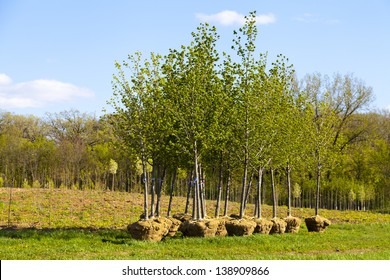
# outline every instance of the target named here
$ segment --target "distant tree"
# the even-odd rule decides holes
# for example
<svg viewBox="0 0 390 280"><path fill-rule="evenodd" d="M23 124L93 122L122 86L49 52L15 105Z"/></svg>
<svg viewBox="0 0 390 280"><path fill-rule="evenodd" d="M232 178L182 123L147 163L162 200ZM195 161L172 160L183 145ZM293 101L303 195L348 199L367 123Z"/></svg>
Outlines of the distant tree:
<svg viewBox="0 0 390 280"><path fill-rule="evenodd" d="M111 175L112 173L112 189L114 192L115 188L115 176L117 172L118 168L118 164L115 160L111 159L110 158L109 165L109 171Z"/></svg>

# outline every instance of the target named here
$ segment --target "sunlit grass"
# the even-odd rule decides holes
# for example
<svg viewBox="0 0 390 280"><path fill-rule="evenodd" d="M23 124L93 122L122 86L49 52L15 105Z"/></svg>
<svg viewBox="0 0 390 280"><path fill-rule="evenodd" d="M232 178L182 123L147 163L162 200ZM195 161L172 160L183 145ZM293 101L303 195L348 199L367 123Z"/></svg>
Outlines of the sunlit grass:
<svg viewBox="0 0 390 280"><path fill-rule="evenodd" d="M8 225L25 228L31 227L38 228L125 228L128 224L137 220L143 211L143 194L133 193L90 190L83 191L79 190L55 189L13 189L10 215L8 220L9 200L9 193L10 189L0 188L0 227ZM335 223L377 223L390 222L390 215L358 211L338 211L321 209L320 214ZM173 197L172 214L183 212L185 208L185 197ZM304 218L314 215L313 209L306 209L294 208L292 212L293 216ZM262 213L264 218L272 218L272 206L263 205ZM229 213L239 213L239 207L237 203L229 202ZM278 217L287 217L287 206L279 206L278 211ZM162 215L166 214L168 203L168 197L162 197ZM215 201L207 201L209 215L214 214ZM248 204L247 215L252 215L254 206Z"/></svg>
<svg viewBox="0 0 390 280"><path fill-rule="evenodd" d="M34 229L12 230L0 230L0 259L156 259L287 259L291 260L314 259L390 259L390 223L382 224L335 225L329 228L323 233L310 233L303 229L297 234L269 235L256 235L245 237L186 238L178 237L167 239L157 243L137 241L133 239L123 230L99 230L95 231L85 230L40 230Z"/></svg>
<svg viewBox="0 0 390 280"><path fill-rule="evenodd" d="M165 239L159 243L143 242L132 239L125 229L128 224L137 220L142 211L142 194L118 192L37 189L13 189L10 222L11 228L8 227L9 189L0 189L0 228L0 259L171 259L319 259L390 259L390 215L358 211L339 211L321 210L320 214L333 222L323 233L309 233L303 223L298 234L269 235L256 235L245 237L185 238L179 236ZM184 212L185 197L174 197L172 213ZM296 209L292 210L294 216L305 218L313 215L313 209ZM271 218L272 208L267 205L263 205L263 217ZM238 203L230 203L229 213L238 213ZM278 216L283 217L287 215L286 206L278 207ZM163 196L162 210L166 213L168 198ZM215 201L208 201L209 212L212 213ZM253 205L249 205L246 213L251 214Z"/></svg>

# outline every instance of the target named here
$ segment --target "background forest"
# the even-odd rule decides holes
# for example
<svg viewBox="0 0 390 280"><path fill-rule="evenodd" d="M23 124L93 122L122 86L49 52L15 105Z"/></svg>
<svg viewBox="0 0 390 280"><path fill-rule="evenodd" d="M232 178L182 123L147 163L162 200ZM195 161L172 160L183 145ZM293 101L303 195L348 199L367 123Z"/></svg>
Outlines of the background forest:
<svg viewBox="0 0 390 280"><path fill-rule="evenodd" d="M220 214L220 200L241 202L243 213L246 202L270 204L287 205L290 191L293 207L314 207L318 196L320 208L346 210L344 209L390 211L390 115L388 111L375 111L369 107L373 97L372 89L352 74L335 74L330 77L319 73L309 74L299 81L288 59L280 54L274 62L268 63L267 54L256 54L255 42L257 34L256 25L249 20L246 25L235 33L230 54L218 53L216 46L218 35L214 27L203 24L193 33L193 41L187 46L170 50L168 55L151 54L147 59L137 52L121 63L116 63L118 73L113 76L113 98L108 102L115 110L100 117L75 110L47 114L43 117L17 115L7 112L0 112L0 187L25 188L49 188L92 189L129 192L150 192L157 195L157 207L162 194L187 197L194 196L217 200L216 215ZM195 217L202 217L200 206Z"/></svg>

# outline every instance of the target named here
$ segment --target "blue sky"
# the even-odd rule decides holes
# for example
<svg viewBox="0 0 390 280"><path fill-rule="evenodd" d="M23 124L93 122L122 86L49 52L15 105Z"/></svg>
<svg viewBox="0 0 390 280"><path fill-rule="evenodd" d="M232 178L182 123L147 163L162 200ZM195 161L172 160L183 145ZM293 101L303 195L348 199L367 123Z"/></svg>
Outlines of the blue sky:
<svg viewBox="0 0 390 280"><path fill-rule="evenodd" d="M103 107L108 107L105 102L112 96L111 83L115 60L121 61L137 50L147 55L151 51L166 54L169 48L177 48L190 42L192 33L202 20L206 20L215 25L221 37L217 47L222 51L230 48L233 30L240 27L242 15L254 10L258 11L260 33L257 44L259 53L268 51L270 61L274 60L278 53L285 54L294 65L299 79L308 73L318 72L330 75L336 72L343 74L352 73L373 88L375 96L373 107L380 109L390 109L390 1L384 0L359 1L339 0L274 0L207 1L203 0L128 1L104 0L86 1L58 0L0 0L0 110L23 114L33 114L42 116L47 112L57 112L73 108L84 112L100 114Z"/></svg>

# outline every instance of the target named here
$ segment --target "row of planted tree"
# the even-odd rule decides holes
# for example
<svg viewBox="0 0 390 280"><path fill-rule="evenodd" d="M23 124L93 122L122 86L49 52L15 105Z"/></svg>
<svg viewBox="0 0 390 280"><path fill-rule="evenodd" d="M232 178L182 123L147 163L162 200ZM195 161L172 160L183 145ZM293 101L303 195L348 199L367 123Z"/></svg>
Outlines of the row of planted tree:
<svg viewBox="0 0 390 280"><path fill-rule="evenodd" d="M141 161L145 219L154 215L154 193L156 193L156 213L161 197L161 186L168 167L176 171L178 167L187 170L190 179L187 198L192 193L192 218L199 221L205 218L205 195L210 187L216 188L216 216L218 216L225 181L225 201L229 198L232 174L238 177L240 209L238 217L243 219L250 195L256 207L255 218L261 218L262 190L264 175L268 171L272 205L277 206L276 173L282 174L286 182L288 208L291 209L293 191L306 181L314 182L315 187L311 196L315 197L314 208L317 216L321 200L321 184L324 179L336 190L330 192L329 202L337 207L340 199L336 192L340 185L351 174L346 160L351 152L365 139L367 130L370 125L366 116L361 114L372 99L372 89L351 75L335 75L332 79L316 74L307 76L301 83L297 82L293 67L283 55L279 55L269 66L266 54L256 54L257 29L255 13L250 13L244 26L235 32L230 52L219 53L216 46L219 37L215 28L203 23L192 34L193 40L190 44L179 49L170 49L168 54L164 56L152 53L148 59L144 59L140 53L129 55L128 59L116 65L118 73L113 76L113 97L109 103L115 108L109 119L117 135L136 153ZM361 173L348 182L354 184L357 180L359 187L348 188L348 202L355 201L359 195L358 207L365 208L364 201L374 193L372 182L359 180ZM389 193L388 173L383 176L376 186L384 199ZM291 173L299 171L302 181L293 183ZM207 184L210 171L215 174L214 185ZM152 194L150 212L147 197L149 190ZM152 166L152 179L148 179L148 165ZM385 168L389 172L388 163L383 162ZM353 161L361 159L349 158Z"/></svg>
<svg viewBox="0 0 390 280"><path fill-rule="evenodd" d="M257 31L254 12L248 16L246 24L234 34L232 48L221 54L217 49L218 35L215 28L203 23L193 34L193 41L187 46L171 50L164 56L153 54L145 60L139 52L116 66L118 71L113 78L113 98L108 102L115 109L99 118L72 110L40 117L15 115L5 112L0 114L0 187L26 187L101 189L140 192L153 194L151 202L145 201L145 218L158 213L162 194L185 196L193 200L191 211L194 219L205 218L205 199L217 200L216 216L223 212L221 200L241 202L239 217L244 217L247 203L256 204L255 217L261 217L261 203L332 209L370 209L388 211L390 194L390 161L389 142L390 120L388 112L375 112L366 110L373 97L372 89L351 74L329 77L318 74L308 75L299 81L287 59L281 55L269 65L266 54L256 53Z"/></svg>

